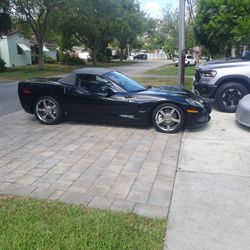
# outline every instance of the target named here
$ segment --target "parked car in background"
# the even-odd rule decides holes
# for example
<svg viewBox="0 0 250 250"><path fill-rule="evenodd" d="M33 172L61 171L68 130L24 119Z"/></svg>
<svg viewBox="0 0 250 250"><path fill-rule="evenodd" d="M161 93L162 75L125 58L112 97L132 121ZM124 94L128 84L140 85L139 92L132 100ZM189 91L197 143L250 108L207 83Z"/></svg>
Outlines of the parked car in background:
<svg viewBox="0 0 250 250"><path fill-rule="evenodd" d="M138 54L134 56L133 57L134 60L147 60L148 59L148 55L144 53L140 53L142 54Z"/></svg>
<svg viewBox="0 0 250 250"><path fill-rule="evenodd" d="M205 56L201 56L198 63L200 64L205 63L209 61L209 58Z"/></svg>
<svg viewBox="0 0 250 250"><path fill-rule="evenodd" d="M237 122L245 126L250 127L250 94L249 94L245 96L240 100L237 108L235 117Z"/></svg>
<svg viewBox="0 0 250 250"><path fill-rule="evenodd" d="M196 61L193 56L194 55L190 55L188 54L186 55L185 56L185 66L195 66L197 62ZM174 57L174 62L177 67L178 65L179 57L177 56Z"/></svg>
<svg viewBox="0 0 250 250"><path fill-rule="evenodd" d="M115 123L146 126L151 123L159 132L172 133L180 130L185 126L207 123L210 119L211 107L207 102L193 93L182 88L170 86L152 87L146 87L135 81L120 73L109 69L95 68L85 68L74 71L70 74L60 79L43 79L39 78L20 82L18 88L20 101L25 111L32 114L43 124L50 125L56 124L60 122L64 119L71 119L100 122Z"/></svg>
<svg viewBox="0 0 250 250"><path fill-rule="evenodd" d="M248 53L246 56L238 59L223 60L215 61L211 61L197 66L195 75L195 79L193 83L195 93L207 98L214 98L216 102L218 109L224 112L235 112L238 104L241 98L250 92L250 58Z"/></svg>

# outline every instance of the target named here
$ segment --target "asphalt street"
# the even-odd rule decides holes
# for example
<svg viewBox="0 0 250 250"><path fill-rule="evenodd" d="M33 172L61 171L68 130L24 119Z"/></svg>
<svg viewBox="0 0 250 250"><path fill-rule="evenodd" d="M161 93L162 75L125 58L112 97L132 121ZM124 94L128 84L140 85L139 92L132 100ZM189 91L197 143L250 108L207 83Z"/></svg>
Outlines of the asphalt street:
<svg viewBox="0 0 250 250"><path fill-rule="evenodd" d="M17 82L9 81L2 81L0 84L0 116L14 112L15 112L22 109L21 105L19 101L18 95Z"/></svg>
<svg viewBox="0 0 250 250"><path fill-rule="evenodd" d="M22 109L20 102L19 103L18 93L17 89L18 83L17 81L10 81L0 80L0 116L11 113L15 112ZM155 68L159 67L167 63L167 61L147 61L145 62L139 62L139 63L135 65L135 64L124 66L114 67L113 69L121 72L129 76L134 77L142 76L145 71Z"/></svg>

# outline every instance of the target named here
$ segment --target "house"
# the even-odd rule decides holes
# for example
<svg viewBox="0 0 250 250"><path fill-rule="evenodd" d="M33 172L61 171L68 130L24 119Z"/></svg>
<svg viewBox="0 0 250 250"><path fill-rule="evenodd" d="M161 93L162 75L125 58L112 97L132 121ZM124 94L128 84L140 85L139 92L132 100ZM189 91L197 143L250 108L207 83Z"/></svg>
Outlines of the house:
<svg viewBox="0 0 250 250"><path fill-rule="evenodd" d="M31 55L30 42L17 31L13 31L11 32L10 32L5 35L0 36L0 57L4 60L6 64L5 66L8 67L22 66L27 65L31 65Z"/></svg>
<svg viewBox="0 0 250 250"><path fill-rule="evenodd" d="M45 56L49 57L55 60L56 62L57 60L57 46L54 44L45 42L47 43L44 44L44 48L48 50L44 51Z"/></svg>
<svg viewBox="0 0 250 250"><path fill-rule="evenodd" d="M48 57L56 61L57 61L57 53L56 46L55 44L47 43L48 42L44 43L43 48L44 56L47 57ZM34 64L38 63L38 48L36 39L34 37L30 39L31 50L32 62Z"/></svg>

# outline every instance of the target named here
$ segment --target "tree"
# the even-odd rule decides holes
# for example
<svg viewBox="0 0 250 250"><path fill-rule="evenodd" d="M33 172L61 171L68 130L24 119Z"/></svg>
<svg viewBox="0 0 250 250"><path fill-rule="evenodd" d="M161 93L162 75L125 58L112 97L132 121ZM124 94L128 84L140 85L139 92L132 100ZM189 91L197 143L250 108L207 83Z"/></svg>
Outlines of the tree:
<svg viewBox="0 0 250 250"><path fill-rule="evenodd" d="M43 43L44 44L46 38L48 23L51 13L58 8L61 4L61 0L11 0L11 8L13 16L17 18L24 24L28 25L32 31L35 36L37 41L38 51L38 66L39 70L43 70L44 68Z"/></svg>
<svg viewBox="0 0 250 250"><path fill-rule="evenodd" d="M11 28L11 24L10 11L10 5L9 0L1 0L0 5L0 36L2 32L3 33L7 33Z"/></svg>
<svg viewBox="0 0 250 250"><path fill-rule="evenodd" d="M118 13L117 10L118 10L119 2L115 0L77 0L73 0L66 6L67 10L65 13L64 20L62 20L61 26L63 34L67 34L67 39L75 39L79 42L86 45L90 49L92 53L93 64L96 64L97 60L97 56L98 52L106 46L114 37L114 27Z"/></svg>
<svg viewBox="0 0 250 250"><path fill-rule="evenodd" d="M171 55L178 49L178 34L179 24L178 26L179 13L178 9L175 9L168 5L168 6L161 11L163 15L162 19L157 19L151 20L153 19L148 18L147 24L148 28L147 37L148 37L147 42L145 48L150 50L155 49L163 49L167 53ZM185 40L186 48L190 49L194 47L195 43L194 35L193 30L193 25L190 19L187 18L185 25Z"/></svg>
<svg viewBox="0 0 250 250"><path fill-rule="evenodd" d="M154 19L148 16L144 23L145 28L145 36L144 49L149 50L162 49L164 46L166 41L166 37L161 30L163 22L162 20L158 19Z"/></svg>
<svg viewBox="0 0 250 250"><path fill-rule="evenodd" d="M116 35L115 36L119 43L120 53L120 59L122 62L124 51L124 50L128 44L130 44L137 40L137 36L142 34L144 30L144 26L145 18L144 13L140 11L140 5L136 2L133 0L120 0L119 3L120 3L119 10L119 14L117 17L115 24Z"/></svg>
<svg viewBox="0 0 250 250"><path fill-rule="evenodd" d="M163 9L163 21L161 29L161 32L165 35L166 39L165 45L164 46L167 53L173 54L174 52L178 47L178 27L179 29L178 22L179 18L178 13L179 13L177 9L170 8L170 6L167 6L167 7Z"/></svg>
<svg viewBox="0 0 250 250"><path fill-rule="evenodd" d="M195 47L196 43L194 27L193 21L188 18L185 22L185 46L187 50L192 49Z"/></svg>
<svg viewBox="0 0 250 250"><path fill-rule="evenodd" d="M244 0L240 1L234 0L199 0L197 8L197 14L195 20L195 32L198 40L201 44L206 46L210 51L210 53L215 54L219 52L225 51L230 48L234 45L241 45L249 43L250 33L250 0Z"/></svg>

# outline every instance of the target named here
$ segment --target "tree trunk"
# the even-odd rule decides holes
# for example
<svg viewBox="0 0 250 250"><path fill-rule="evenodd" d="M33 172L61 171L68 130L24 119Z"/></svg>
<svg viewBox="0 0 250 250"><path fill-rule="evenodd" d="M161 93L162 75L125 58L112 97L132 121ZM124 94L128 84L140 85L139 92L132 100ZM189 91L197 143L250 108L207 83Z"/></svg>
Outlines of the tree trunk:
<svg viewBox="0 0 250 250"><path fill-rule="evenodd" d="M98 50L97 49L93 49L92 52L93 65L96 66L97 62L97 54Z"/></svg>
<svg viewBox="0 0 250 250"><path fill-rule="evenodd" d="M124 61L123 60L123 48L120 48L120 62Z"/></svg>
<svg viewBox="0 0 250 250"><path fill-rule="evenodd" d="M41 39L37 39L38 53L38 70L44 70L44 62L43 47L43 40Z"/></svg>

